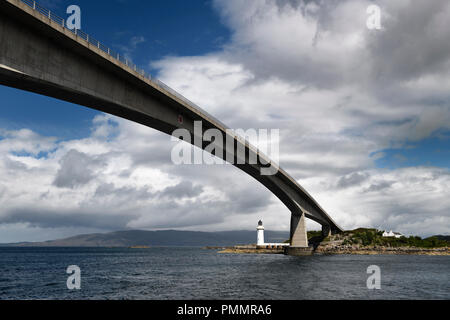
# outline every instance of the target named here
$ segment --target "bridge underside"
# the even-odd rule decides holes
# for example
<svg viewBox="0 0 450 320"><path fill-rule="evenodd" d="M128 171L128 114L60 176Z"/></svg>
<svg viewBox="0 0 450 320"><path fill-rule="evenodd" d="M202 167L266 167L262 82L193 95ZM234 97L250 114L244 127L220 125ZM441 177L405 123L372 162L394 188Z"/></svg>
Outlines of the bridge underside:
<svg viewBox="0 0 450 320"><path fill-rule="evenodd" d="M226 127L209 115L184 101L156 83L146 78L115 59L89 42L78 37L68 30L28 7L18 0L0 0L0 84L56 98L88 107L133 121L171 135L175 129L185 128L195 137L194 121L202 121L203 132L214 127L227 136ZM262 164L249 164L258 150L237 138L232 137L235 158L237 148L245 147L246 153L245 164L236 166L265 186L285 204L292 214L291 225L291 240L293 246L303 247L307 245L305 217L322 224L324 232L338 232L343 231L309 194L296 181L280 168L274 175L267 176L261 175ZM223 159L228 160L227 150L223 150ZM184 120L180 124L180 115Z"/></svg>

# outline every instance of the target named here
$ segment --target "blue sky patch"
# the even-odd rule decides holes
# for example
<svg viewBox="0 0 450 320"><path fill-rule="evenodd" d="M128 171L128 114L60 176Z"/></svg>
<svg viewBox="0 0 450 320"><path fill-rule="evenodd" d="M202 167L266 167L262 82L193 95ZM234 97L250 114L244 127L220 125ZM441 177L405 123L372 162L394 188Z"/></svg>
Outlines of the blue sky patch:
<svg viewBox="0 0 450 320"><path fill-rule="evenodd" d="M418 166L426 166L445 167L450 168L450 131L444 132L441 131L429 138L416 142L406 142L402 148L383 149L371 155L374 156L381 153L383 155L375 161L377 167L382 168L394 169L398 168Z"/></svg>

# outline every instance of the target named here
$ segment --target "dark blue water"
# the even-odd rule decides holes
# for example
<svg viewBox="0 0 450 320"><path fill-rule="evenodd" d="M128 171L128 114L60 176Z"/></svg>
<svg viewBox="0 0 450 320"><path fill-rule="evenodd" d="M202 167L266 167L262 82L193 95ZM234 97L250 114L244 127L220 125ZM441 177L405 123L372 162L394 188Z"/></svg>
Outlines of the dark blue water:
<svg viewBox="0 0 450 320"><path fill-rule="evenodd" d="M424 256L355 256L349 255L298 257L291 257L280 255L245 255L219 254L214 250L205 250L198 248L106 249L102 248L0 248L0 299L450 299L450 257ZM66 284L68 275L64 272L69 265L78 265L81 269L81 291L68 291ZM381 290L367 290L367 268L371 265L378 265L381 270Z"/></svg>

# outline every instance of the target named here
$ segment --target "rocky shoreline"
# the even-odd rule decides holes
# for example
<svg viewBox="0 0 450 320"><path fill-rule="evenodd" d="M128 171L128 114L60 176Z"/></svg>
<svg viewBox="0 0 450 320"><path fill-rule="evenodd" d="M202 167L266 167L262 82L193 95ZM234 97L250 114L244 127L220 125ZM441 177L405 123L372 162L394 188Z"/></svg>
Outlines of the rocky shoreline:
<svg viewBox="0 0 450 320"><path fill-rule="evenodd" d="M426 248L404 247L388 248L390 247L345 247L341 246L333 247L323 247L319 246L313 253L320 254L342 254L365 255L422 255L445 256L450 256L450 248L432 248L430 249Z"/></svg>
<svg viewBox="0 0 450 320"><path fill-rule="evenodd" d="M424 239L415 236L395 238L383 236L383 232L376 229L358 228L358 229L346 231L338 234L330 234L324 237L321 231L312 231L308 232L308 237L309 247L305 248L287 247L282 244L268 244L263 246L249 245L240 245L229 247L215 247L215 249L220 249L219 253L254 254L276 254L299 255L310 255L317 254L321 255L334 254L359 255L419 255L450 256L450 242L446 236L435 236Z"/></svg>
<svg viewBox="0 0 450 320"><path fill-rule="evenodd" d="M429 248L407 245L399 245L395 246L390 243L384 245L374 244L366 245L359 243L349 244L348 240L354 237L355 233L346 234L344 234L331 236L325 239L322 239L313 243L314 247L314 252L317 254L343 254L366 255L435 255L446 256L450 255L450 246L437 247L433 248Z"/></svg>
<svg viewBox="0 0 450 320"><path fill-rule="evenodd" d="M250 246L242 247L240 246L223 248L217 253L224 253L243 254L284 254L284 249L275 249L261 248L257 248L256 245L254 246Z"/></svg>
<svg viewBox="0 0 450 320"><path fill-rule="evenodd" d="M450 256L450 247L444 248L431 248L399 247L395 248L381 247L338 246L333 246L334 245L327 245L320 245L315 249L311 246L311 254L326 255L405 255L421 255L444 256ZM275 249L259 248L250 245L248 246L220 247L207 247L207 249L212 249L221 250L217 253L244 254L283 254L285 253L284 249L274 248Z"/></svg>

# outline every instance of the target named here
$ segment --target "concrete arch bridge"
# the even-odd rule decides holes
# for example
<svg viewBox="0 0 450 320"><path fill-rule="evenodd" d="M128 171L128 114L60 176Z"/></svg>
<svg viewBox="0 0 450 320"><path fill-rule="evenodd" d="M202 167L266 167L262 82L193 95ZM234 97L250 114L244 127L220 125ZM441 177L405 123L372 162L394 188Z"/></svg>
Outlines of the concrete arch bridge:
<svg viewBox="0 0 450 320"><path fill-rule="evenodd" d="M201 121L203 132L209 129L216 129L229 138L233 145L223 152L223 159L227 160L227 150L233 150L235 157L239 148L244 148L246 152L244 161L240 165L235 158L235 166L250 175L276 195L291 212L291 247L308 247L306 232L305 218L309 218L321 224L324 235L343 231L308 192L287 173L263 155L254 147L238 136L230 136L226 126L203 110L159 81L148 76L134 65L82 31L73 31L66 28L64 20L30 0L0 0L0 84L52 97L88 107L139 123L170 135L177 129L186 129L194 136L194 122ZM255 164L249 161L259 154L266 164L259 163ZM260 174L265 170L275 169L274 174L268 175Z"/></svg>

